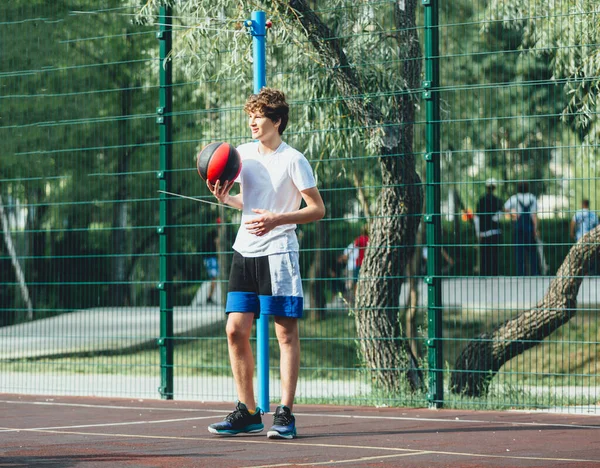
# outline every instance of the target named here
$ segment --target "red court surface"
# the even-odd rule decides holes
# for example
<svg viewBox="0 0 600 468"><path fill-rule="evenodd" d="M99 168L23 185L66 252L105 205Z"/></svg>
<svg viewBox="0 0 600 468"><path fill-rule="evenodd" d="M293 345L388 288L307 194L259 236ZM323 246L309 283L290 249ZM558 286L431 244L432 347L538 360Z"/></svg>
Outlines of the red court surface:
<svg viewBox="0 0 600 468"><path fill-rule="evenodd" d="M234 404L179 401L33 396L0 394L0 467L267 467L323 466L336 467L600 467L600 420L598 416L517 412L502 412L296 405L295 410L299 435L295 440L268 440L265 433L273 420L270 414L264 416L265 432L225 438L208 434L206 426L221 419L233 408Z"/></svg>

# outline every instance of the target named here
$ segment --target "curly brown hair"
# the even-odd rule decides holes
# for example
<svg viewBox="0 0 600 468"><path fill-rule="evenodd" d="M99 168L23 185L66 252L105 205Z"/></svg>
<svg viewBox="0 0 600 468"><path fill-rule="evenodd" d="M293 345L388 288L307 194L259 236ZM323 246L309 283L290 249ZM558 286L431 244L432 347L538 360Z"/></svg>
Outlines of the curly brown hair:
<svg viewBox="0 0 600 468"><path fill-rule="evenodd" d="M268 118L275 123L279 121L278 131L281 136L287 126L289 115L289 106L286 101L285 94L281 91L273 88L263 87L258 94L253 94L249 96L244 107L244 111L249 114L254 112L262 115Z"/></svg>

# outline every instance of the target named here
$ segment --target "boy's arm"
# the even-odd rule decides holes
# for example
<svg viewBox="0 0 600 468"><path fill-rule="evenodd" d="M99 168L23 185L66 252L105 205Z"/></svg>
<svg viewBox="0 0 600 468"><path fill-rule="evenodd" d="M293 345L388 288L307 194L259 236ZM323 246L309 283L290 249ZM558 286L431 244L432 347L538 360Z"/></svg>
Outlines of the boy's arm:
<svg viewBox="0 0 600 468"><path fill-rule="evenodd" d="M256 213L262 215L245 223L249 232L259 236L266 234L276 227L285 224L305 224L322 219L325 214L325 206L319 191L317 187L312 187L301 192L303 198L307 206L293 212L283 213L273 213L266 210L258 209L252 210Z"/></svg>
<svg viewBox="0 0 600 468"><path fill-rule="evenodd" d="M325 206L319 191L317 187L312 187L301 192L302 197L306 204L306 206L295 212L286 213L281 215L283 222L280 224L304 224L319 220L323 218L325 214Z"/></svg>
<svg viewBox="0 0 600 468"><path fill-rule="evenodd" d="M233 181L227 182L222 185L219 180L213 185L207 180L206 182L207 186L211 192L220 202L241 210L243 209L243 201L241 185L240 186L240 190L238 194L234 196L230 195L229 193L235 182Z"/></svg>
<svg viewBox="0 0 600 468"><path fill-rule="evenodd" d="M242 192L240 188L240 192L236 195L235 196L229 195L227 197L224 201L224 203L240 210L243 210L243 201Z"/></svg>

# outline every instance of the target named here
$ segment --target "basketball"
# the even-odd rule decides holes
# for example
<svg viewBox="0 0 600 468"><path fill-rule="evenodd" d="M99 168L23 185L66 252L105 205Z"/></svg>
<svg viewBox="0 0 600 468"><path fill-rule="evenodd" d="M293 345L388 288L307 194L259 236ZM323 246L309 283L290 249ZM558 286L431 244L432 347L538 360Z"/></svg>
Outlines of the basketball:
<svg viewBox="0 0 600 468"><path fill-rule="evenodd" d="M222 183L226 181L231 181L238 177L241 170L241 159L238 151L231 144L224 142L214 142L204 147L197 155L197 169L200 176L204 181L208 180L214 185L218 179Z"/></svg>

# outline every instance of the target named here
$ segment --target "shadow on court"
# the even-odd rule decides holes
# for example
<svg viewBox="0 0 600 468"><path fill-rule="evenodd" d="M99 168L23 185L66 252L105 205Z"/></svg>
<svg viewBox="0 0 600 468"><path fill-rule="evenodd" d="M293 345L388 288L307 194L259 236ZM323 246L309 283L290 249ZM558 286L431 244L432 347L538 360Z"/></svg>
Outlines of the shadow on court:
<svg viewBox="0 0 600 468"><path fill-rule="evenodd" d="M82 397L49 397L0 394L0 467L268 467L299 466L364 467L373 466L396 467L569 467L600 467L600 421L597 416L518 412L503 412L297 405L295 409L299 437L294 440L267 440L266 433L231 437L218 437L207 433L207 425L221 419L233 408L233 404L176 401L117 399ZM271 423L272 414L266 414L263 421L267 429Z"/></svg>

